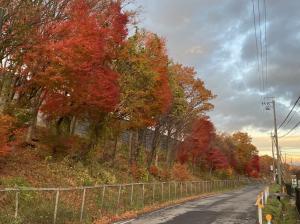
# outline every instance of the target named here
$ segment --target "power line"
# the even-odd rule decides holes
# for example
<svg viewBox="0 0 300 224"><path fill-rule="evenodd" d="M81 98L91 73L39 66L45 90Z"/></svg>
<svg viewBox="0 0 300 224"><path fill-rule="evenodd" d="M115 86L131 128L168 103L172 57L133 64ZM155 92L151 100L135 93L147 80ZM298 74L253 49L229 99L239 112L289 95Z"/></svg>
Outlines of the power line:
<svg viewBox="0 0 300 224"><path fill-rule="evenodd" d="M291 129L289 130L291 131L289 131L285 134L279 137L279 138L283 138L287 136L293 131L300 125L300 121Z"/></svg>
<svg viewBox="0 0 300 224"><path fill-rule="evenodd" d="M263 93L265 90L265 81L264 74L263 57L263 51L262 36L261 21L260 4L260 0L257 0L258 17L259 26L260 38L260 52L261 68L261 75L262 79Z"/></svg>
<svg viewBox="0 0 300 224"><path fill-rule="evenodd" d="M255 34L256 51L257 60L258 72L259 80L260 92L262 89L262 85L261 85L262 83L260 71L260 64L259 55L258 40L257 36L256 21L255 7L254 0L252 0L253 18L253 22Z"/></svg>
<svg viewBox="0 0 300 224"><path fill-rule="evenodd" d="M264 0L264 16L265 14L264 21L265 19L264 23L265 39L265 67L266 83L266 87L268 84L268 52L267 35L267 9L266 0Z"/></svg>
<svg viewBox="0 0 300 224"><path fill-rule="evenodd" d="M289 117L290 115L291 114L298 103L300 99L300 95L296 101L288 114L281 124L280 124L278 129L280 129Z"/></svg>
<svg viewBox="0 0 300 224"><path fill-rule="evenodd" d="M291 121L294 117L296 113L296 112L295 110L289 119L282 127L286 127Z"/></svg>

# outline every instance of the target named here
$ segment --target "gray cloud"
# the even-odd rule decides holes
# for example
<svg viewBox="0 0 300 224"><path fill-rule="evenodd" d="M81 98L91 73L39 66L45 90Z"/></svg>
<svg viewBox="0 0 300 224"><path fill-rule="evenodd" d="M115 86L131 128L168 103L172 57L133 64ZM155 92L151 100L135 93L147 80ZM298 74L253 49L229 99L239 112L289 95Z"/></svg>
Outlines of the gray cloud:
<svg viewBox="0 0 300 224"><path fill-rule="evenodd" d="M174 60L187 65L192 65L197 69L199 76L218 97L214 102L216 108L210 115L218 128L223 131L234 131L249 127L262 131L269 131L272 127L272 117L270 112L265 112L261 105L261 97L259 80L257 72L256 54L251 1L223 0L224 1L214 0L137 0L136 3L144 8L144 12L141 16L142 26L166 38L169 52ZM277 106L279 123L288 112L290 106L300 94L300 71L300 24L299 19L300 1L295 0L283 1L273 1L267 0L268 52L268 87L265 93L280 99ZM294 123L300 117L296 114Z"/></svg>

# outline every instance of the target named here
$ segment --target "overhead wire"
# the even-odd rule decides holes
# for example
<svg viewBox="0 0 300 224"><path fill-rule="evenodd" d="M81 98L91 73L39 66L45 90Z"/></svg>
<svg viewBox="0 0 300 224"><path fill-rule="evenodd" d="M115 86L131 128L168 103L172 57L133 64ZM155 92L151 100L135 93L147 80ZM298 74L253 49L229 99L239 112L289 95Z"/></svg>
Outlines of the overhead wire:
<svg viewBox="0 0 300 224"><path fill-rule="evenodd" d="M285 118L281 123L278 128L278 130L282 127L289 117L297 105L300 99L300 95L295 102L293 106Z"/></svg>
<svg viewBox="0 0 300 224"><path fill-rule="evenodd" d="M265 36L264 34L265 38L265 77L266 75L265 80L266 78L265 82L266 88L268 87L268 50L267 33L267 7L266 0L264 0L264 28Z"/></svg>
<svg viewBox="0 0 300 224"><path fill-rule="evenodd" d="M260 38L259 36L260 48L260 53L261 67L261 71L262 85L262 89L264 93L265 91L265 81L264 68L263 51L262 34L261 23L261 19L260 4L260 0L257 0L258 19L258 21L259 25L258 23Z"/></svg>
<svg viewBox="0 0 300 224"><path fill-rule="evenodd" d="M299 127L300 123L300 120L296 125L285 134L281 136L279 136L279 138L283 138L287 136L298 127Z"/></svg>
<svg viewBox="0 0 300 224"><path fill-rule="evenodd" d="M257 59L257 67L259 79L259 86L261 92L262 90L262 83L260 70L260 66L259 51L258 44L257 29L256 20L255 5L254 0L252 0L252 6L253 18L253 22L255 34L256 53Z"/></svg>
<svg viewBox="0 0 300 224"><path fill-rule="evenodd" d="M287 126L291 121L294 117L296 113L296 111L293 111L292 115L290 117L288 121L287 119L287 122L281 127L283 128Z"/></svg>

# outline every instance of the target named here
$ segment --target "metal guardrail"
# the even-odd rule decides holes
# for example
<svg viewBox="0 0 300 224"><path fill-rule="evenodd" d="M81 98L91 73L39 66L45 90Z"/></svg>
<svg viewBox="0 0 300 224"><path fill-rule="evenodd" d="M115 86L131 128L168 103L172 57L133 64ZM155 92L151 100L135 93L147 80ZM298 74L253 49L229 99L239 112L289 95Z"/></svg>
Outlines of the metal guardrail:
<svg viewBox="0 0 300 224"><path fill-rule="evenodd" d="M32 223L30 224L51 223L55 224L71 222L74 223L92 223L93 220L106 216L111 216L123 213L127 211L143 209L146 206L167 202L208 193L234 189L250 182L247 178L237 180L217 180L203 181L171 182L138 183L76 187L58 188L40 188L22 187L6 188L0 189L0 223L12 223L18 220L16 223Z"/></svg>

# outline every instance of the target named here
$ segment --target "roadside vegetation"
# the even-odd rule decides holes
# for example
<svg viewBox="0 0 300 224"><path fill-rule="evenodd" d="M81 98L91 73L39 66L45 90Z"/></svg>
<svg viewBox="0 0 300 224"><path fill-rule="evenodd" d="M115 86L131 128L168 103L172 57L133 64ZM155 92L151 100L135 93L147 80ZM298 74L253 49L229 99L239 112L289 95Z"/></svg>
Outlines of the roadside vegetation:
<svg viewBox="0 0 300 224"><path fill-rule="evenodd" d="M295 204L288 196L283 197L282 196L280 202L277 198L276 194L279 194L280 190L280 186L276 184L272 184L274 185L271 185L270 190L271 197L269 197L268 202L263 211L264 216L263 214L264 223L267 223L265 219L266 214L271 214L273 218L272 219L272 223L275 224L296 224L298 219L299 219Z"/></svg>

